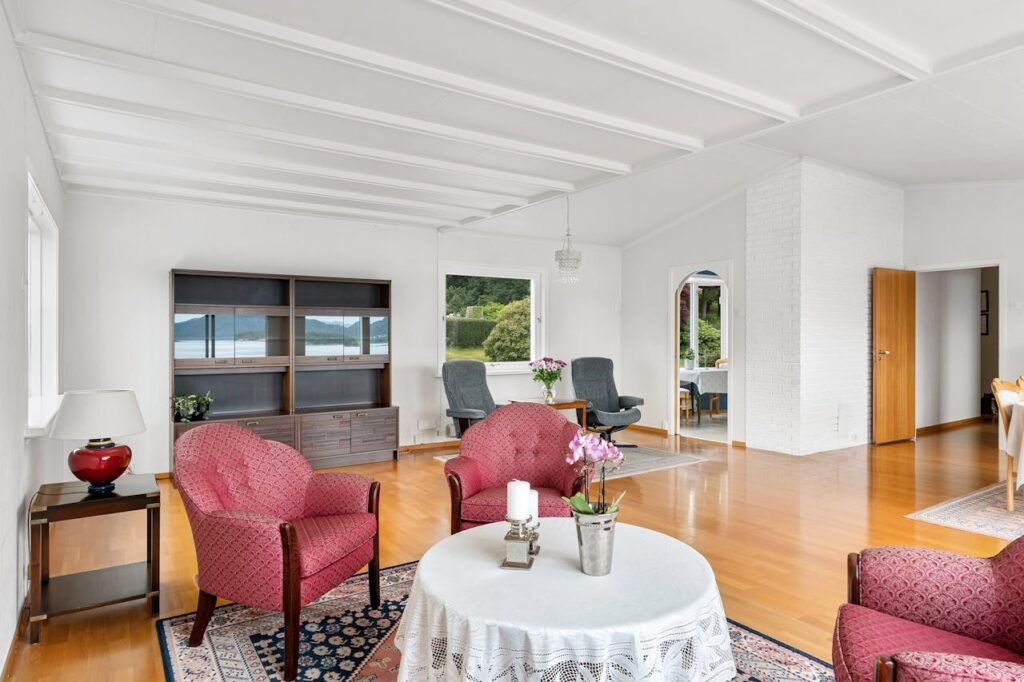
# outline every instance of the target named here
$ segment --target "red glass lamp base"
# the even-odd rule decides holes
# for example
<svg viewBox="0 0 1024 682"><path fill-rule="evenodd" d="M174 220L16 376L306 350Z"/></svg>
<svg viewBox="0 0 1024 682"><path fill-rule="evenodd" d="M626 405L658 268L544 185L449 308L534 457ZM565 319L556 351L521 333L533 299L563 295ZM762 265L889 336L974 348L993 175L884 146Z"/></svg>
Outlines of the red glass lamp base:
<svg viewBox="0 0 1024 682"><path fill-rule="evenodd" d="M72 474L82 481L90 483L89 492L95 494L111 493L114 489L113 482L126 471L131 461L132 453L128 446L115 444L109 439L93 439L86 446L73 450L68 457L68 464Z"/></svg>

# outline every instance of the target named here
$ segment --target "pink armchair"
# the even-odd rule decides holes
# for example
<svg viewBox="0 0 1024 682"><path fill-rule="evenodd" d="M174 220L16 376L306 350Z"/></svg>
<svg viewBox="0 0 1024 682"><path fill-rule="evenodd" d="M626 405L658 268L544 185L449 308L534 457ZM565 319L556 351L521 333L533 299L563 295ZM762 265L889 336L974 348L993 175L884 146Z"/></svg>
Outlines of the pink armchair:
<svg viewBox="0 0 1024 682"><path fill-rule="evenodd" d="M869 549L849 556L849 602L839 609L833 640L833 662L836 682L961 682L976 680L1008 682L1024 678L1024 539L1017 539L993 558L974 558L935 550L897 547Z"/></svg>
<svg viewBox="0 0 1024 682"><path fill-rule="evenodd" d="M470 527L504 520L506 511L506 484L513 479L528 481L539 493L539 513L541 517L565 517L571 515L561 496L570 496L583 489L584 481L565 460L568 443L580 427L569 422L555 410L545 405L528 403L514 403L500 408L464 432L461 442L460 455L444 464L451 498L451 530L453 534Z"/></svg>
<svg viewBox="0 0 1024 682"><path fill-rule="evenodd" d="M369 564L370 603L376 607L380 602L378 482L365 477L343 473L315 474L303 456L285 444L264 440L247 429L227 424L209 424L188 431L175 444L175 480L183 500L194 537L198 563L199 602L189 645L198 646L203 639L218 597L262 609L284 611L285 625L284 679L293 680L297 673L300 609Z"/></svg>

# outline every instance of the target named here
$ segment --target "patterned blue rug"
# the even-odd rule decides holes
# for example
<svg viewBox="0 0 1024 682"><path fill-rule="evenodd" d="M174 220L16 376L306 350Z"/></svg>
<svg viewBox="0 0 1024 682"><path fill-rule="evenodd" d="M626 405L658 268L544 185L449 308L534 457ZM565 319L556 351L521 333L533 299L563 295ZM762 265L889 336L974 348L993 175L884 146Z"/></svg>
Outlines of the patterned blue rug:
<svg viewBox="0 0 1024 682"><path fill-rule="evenodd" d="M412 585L417 564L413 563L382 570L382 604L376 610L367 604L366 574L354 577L303 609L298 680L324 682L393 682L397 677L400 654L392 641ZM283 654L283 618L280 612L268 612L237 605L228 605L216 609L202 646L191 648L186 645L195 613L161 619L156 623L167 682L264 682L280 680ZM730 620L729 625L734 657L740 674L734 679L740 682L833 682L831 665L745 626Z"/></svg>

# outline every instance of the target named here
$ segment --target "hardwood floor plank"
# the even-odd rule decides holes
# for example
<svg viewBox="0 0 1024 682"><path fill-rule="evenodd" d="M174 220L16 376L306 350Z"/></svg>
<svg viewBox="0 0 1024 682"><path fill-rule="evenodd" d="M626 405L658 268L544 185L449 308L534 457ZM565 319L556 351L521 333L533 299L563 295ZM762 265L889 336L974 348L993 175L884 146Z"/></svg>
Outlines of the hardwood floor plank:
<svg viewBox="0 0 1024 682"><path fill-rule="evenodd" d="M698 464L610 481L609 490L627 490L621 520L658 530L691 544L708 558L715 572L729 617L828 661L835 611L846 598L846 553L874 545L903 544L947 549L977 556L992 555L1005 545L1004 541L903 518L909 513L996 482L1000 472L995 425L977 424L921 437L918 441L878 447L859 447L801 458L645 433L628 433L628 440L663 449L700 454L708 460ZM41 643L33 647L19 640L12 653L13 679L45 682L69 680L163 680L154 623L143 600L58 618L43 626ZM390 461L345 468L381 480L382 561L385 567L418 559L429 546L448 535L448 494L437 452L418 452ZM143 511L98 520L90 519L55 525L52 540L52 575L145 559L145 519ZM194 610L197 600L195 551L183 506L170 481L160 481L162 497L161 559L162 575L161 618Z"/></svg>

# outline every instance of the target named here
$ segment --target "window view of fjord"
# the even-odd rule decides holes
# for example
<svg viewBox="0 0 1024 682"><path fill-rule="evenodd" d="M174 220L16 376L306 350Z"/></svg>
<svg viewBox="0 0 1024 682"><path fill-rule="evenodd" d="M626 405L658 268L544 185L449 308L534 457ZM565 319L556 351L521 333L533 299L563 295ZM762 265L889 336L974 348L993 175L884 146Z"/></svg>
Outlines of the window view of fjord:
<svg viewBox="0 0 1024 682"><path fill-rule="evenodd" d="M261 357L274 354L268 350L267 318L263 316L219 315L212 316L179 314L175 316L175 359L198 359L209 357L207 349L208 332L212 337L213 357ZM389 320L385 317L369 318L369 348L364 352L361 347L363 318L332 316L307 316L305 320L304 342L297 346L300 355L305 345L305 355L356 355L363 353L388 355ZM209 332L207 328L207 317L213 317ZM271 343L280 343L281 339L270 338Z"/></svg>

